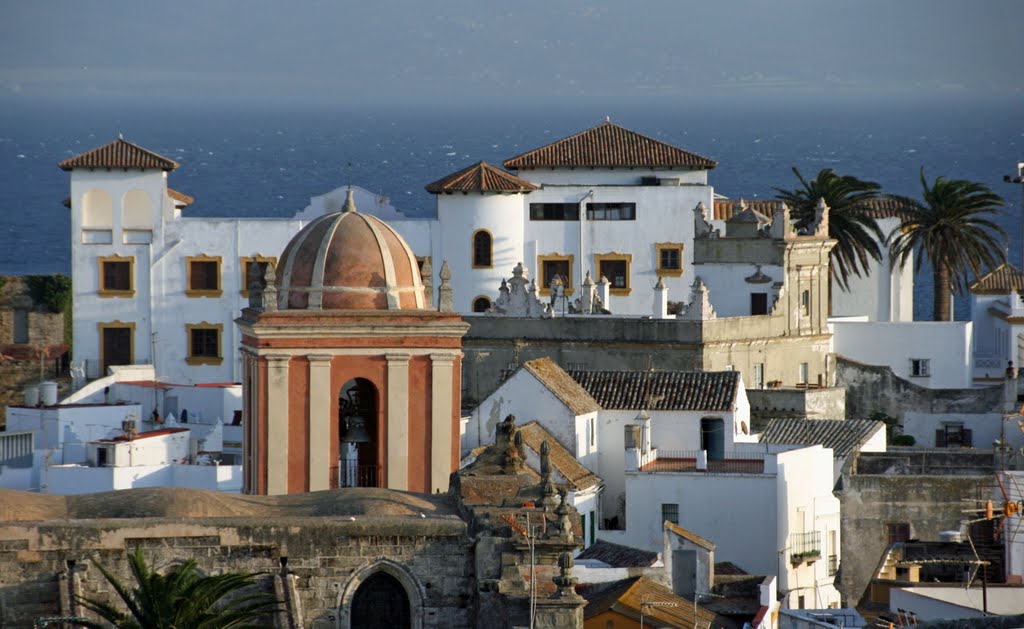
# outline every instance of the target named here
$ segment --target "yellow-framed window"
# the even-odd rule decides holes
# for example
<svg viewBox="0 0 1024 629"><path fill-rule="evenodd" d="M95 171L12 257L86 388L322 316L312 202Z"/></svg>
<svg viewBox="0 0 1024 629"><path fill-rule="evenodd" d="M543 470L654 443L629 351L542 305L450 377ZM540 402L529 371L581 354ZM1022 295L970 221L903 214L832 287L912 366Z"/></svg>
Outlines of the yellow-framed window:
<svg viewBox="0 0 1024 629"><path fill-rule="evenodd" d="M113 255L98 258L99 282L98 296L106 298L113 297L134 297L135 293L134 272L135 257L131 256L125 256Z"/></svg>
<svg viewBox="0 0 1024 629"><path fill-rule="evenodd" d="M594 255L598 278L605 277L610 283L610 294L624 296L631 294L631 273L632 255L614 252Z"/></svg>
<svg viewBox="0 0 1024 629"><path fill-rule="evenodd" d="M223 333L223 324L212 324L205 321L197 324L186 324L187 348L187 355L186 362L191 365L220 365L223 361L222 345Z"/></svg>
<svg viewBox="0 0 1024 629"><path fill-rule="evenodd" d="M196 256L190 256L186 258L186 296L191 297L218 297L222 296L221 273L222 258L218 256L208 256L204 254Z"/></svg>
<svg viewBox="0 0 1024 629"><path fill-rule="evenodd" d="M573 295L573 278L574 256L554 253L547 255L542 255L537 257L537 268L539 272L539 295L550 295L550 285L556 275L562 280L565 295Z"/></svg>
<svg viewBox="0 0 1024 629"><path fill-rule="evenodd" d="M678 277L683 274L683 255L684 247L683 243L667 242L662 243L656 243L656 253L657 273L659 276Z"/></svg>

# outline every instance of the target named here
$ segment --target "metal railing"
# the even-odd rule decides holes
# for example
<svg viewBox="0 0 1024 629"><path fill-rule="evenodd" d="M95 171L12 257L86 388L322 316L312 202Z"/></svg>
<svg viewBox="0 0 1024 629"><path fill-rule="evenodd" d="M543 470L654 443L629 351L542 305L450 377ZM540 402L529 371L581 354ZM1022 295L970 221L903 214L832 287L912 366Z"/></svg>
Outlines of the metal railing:
<svg viewBox="0 0 1024 629"><path fill-rule="evenodd" d="M722 459L712 460L708 457L706 469L698 468L698 460L703 458L702 451L673 451L656 449L657 458L641 467L642 471L708 472L713 473L737 473L760 474L764 473L764 466L765 454L756 452L725 452Z"/></svg>
<svg viewBox="0 0 1024 629"><path fill-rule="evenodd" d="M30 466L34 447L34 433L31 431L23 432L0 433L0 464L8 464L19 459L27 458Z"/></svg>
<svg viewBox="0 0 1024 629"><path fill-rule="evenodd" d="M804 533L792 533L790 536L790 553L792 561L797 561L807 559L815 559L821 557L821 539L820 531L812 531Z"/></svg>
<svg viewBox="0 0 1024 629"><path fill-rule="evenodd" d="M338 487L379 487L379 466L375 465L360 465L356 459L340 459L338 468L339 472L338 483Z"/></svg>

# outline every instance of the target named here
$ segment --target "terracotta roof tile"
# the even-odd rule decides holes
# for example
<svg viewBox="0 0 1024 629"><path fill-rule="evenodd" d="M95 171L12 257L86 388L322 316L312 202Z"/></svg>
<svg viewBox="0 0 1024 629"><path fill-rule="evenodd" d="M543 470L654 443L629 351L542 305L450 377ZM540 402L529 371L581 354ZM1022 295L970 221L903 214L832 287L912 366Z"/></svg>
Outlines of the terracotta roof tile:
<svg viewBox="0 0 1024 629"><path fill-rule="evenodd" d="M545 357L526 362L522 367L531 373L557 397L567 405L576 415L580 415L601 410L601 406L578 381L549 358Z"/></svg>
<svg viewBox="0 0 1024 629"><path fill-rule="evenodd" d="M741 626L737 622L709 610L702 605L695 605L693 601L677 595L669 588L646 577L642 577L588 587L581 594L589 601L584 610L584 618L589 619L609 611L618 612L633 618L639 618L643 605L643 615L653 626L676 627L710 626L730 629Z"/></svg>
<svg viewBox="0 0 1024 629"><path fill-rule="evenodd" d="M884 430L885 424L879 421L863 419L853 419L847 420L829 419L777 418L769 421L759 437L761 443L805 446L820 445L833 450L834 458L845 458L862 445L880 430Z"/></svg>
<svg viewBox="0 0 1024 629"><path fill-rule="evenodd" d="M671 167L701 170L714 168L717 164L714 160L680 149L606 121L595 127L507 160L503 164L505 168L516 170L521 169L553 167L637 167L658 168Z"/></svg>
<svg viewBox="0 0 1024 629"><path fill-rule="evenodd" d="M676 410L727 411L733 409L739 378L739 372L657 372L635 371L569 371L569 375L585 389L602 408L621 410Z"/></svg>
<svg viewBox="0 0 1024 629"><path fill-rule="evenodd" d="M1012 292L1024 292L1024 274L1010 263L1003 263L970 285L970 291L975 294L1006 295Z"/></svg>
<svg viewBox="0 0 1024 629"><path fill-rule="evenodd" d="M579 491L593 488L601 484L602 480L575 457L558 439L535 420L524 425L520 428L526 445L539 454L544 441L548 441L550 461L553 467L571 486L574 491Z"/></svg>
<svg viewBox="0 0 1024 629"><path fill-rule="evenodd" d="M168 171L174 170L180 166L177 162L131 143L120 137L115 141L82 154L70 158L59 163L59 167L64 170L105 168L134 169L150 169Z"/></svg>
<svg viewBox="0 0 1024 629"><path fill-rule="evenodd" d="M576 560L589 559L603 562L614 568L650 567L658 560L658 553L598 539L590 546L585 549L577 556Z"/></svg>
<svg viewBox="0 0 1024 629"><path fill-rule="evenodd" d="M715 544L712 542L680 526L669 521L663 523L664 528L711 552L715 551Z"/></svg>
<svg viewBox="0 0 1024 629"><path fill-rule="evenodd" d="M426 191L437 194L459 192L526 193L538 189L538 186L495 167L485 162L481 161L425 186Z"/></svg>
<svg viewBox="0 0 1024 629"><path fill-rule="evenodd" d="M167 187L167 193L170 198L181 203L184 207L190 205L194 202L194 198L191 196L173 189Z"/></svg>

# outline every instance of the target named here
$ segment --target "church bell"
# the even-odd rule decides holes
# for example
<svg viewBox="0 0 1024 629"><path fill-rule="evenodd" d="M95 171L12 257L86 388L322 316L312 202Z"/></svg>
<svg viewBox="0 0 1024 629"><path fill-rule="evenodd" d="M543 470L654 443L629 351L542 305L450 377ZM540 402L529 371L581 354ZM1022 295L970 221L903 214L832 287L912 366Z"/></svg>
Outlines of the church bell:
<svg viewBox="0 0 1024 629"><path fill-rule="evenodd" d="M340 437L340 442L355 443L369 443L371 439L367 429L367 423L365 417L357 410L344 418L344 430Z"/></svg>

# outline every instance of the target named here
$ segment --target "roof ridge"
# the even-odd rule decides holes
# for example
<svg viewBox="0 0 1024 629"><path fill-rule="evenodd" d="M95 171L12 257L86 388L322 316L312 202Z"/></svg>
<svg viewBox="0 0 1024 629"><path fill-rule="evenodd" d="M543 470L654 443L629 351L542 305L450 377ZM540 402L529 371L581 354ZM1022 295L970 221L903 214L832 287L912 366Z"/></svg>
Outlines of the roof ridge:
<svg viewBox="0 0 1024 629"><path fill-rule="evenodd" d="M126 140L120 136L108 143L62 161L58 165L60 169L68 171L78 168L128 168L155 169L170 171L177 169L179 165L176 161ZM142 153L133 156L131 152Z"/></svg>

